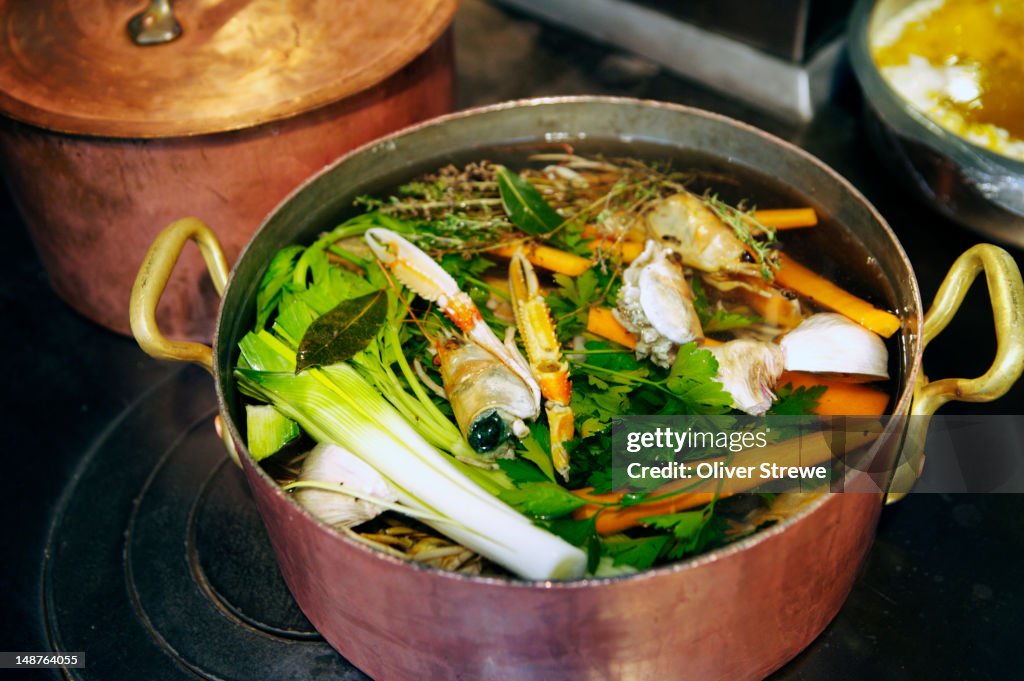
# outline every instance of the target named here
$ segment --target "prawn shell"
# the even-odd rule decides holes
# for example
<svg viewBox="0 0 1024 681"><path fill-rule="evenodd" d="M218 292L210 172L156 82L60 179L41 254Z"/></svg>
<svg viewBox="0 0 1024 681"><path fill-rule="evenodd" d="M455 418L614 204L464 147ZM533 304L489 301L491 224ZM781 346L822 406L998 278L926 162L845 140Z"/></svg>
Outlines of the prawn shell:
<svg viewBox="0 0 1024 681"><path fill-rule="evenodd" d="M509 449L505 444L517 429L517 423L536 419L539 414L539 408L531 390L518 375L484 348L463 338L453 336L439 343L438 352L441 375L445 391L460 429L473 446L471 435L480 421L498 415L505 427L505 433L498 449Z"/></svg>
<svg viewBox="0 0 1024 681"><path fill-rule="evenodd" d="M706 272L757 272L744 259L746 248L731 229L698 197L688 192L679 192L655 203L645 216L648 233L679 254L684 265Z"/></svg>
<svg viewBox="0 0 1024 681"><path fill-rule="evenodd" d="M693 294L672 251L653 239L647 241L643 252L622 274L623 283L619 293L615 315L625 328L637 336L636 350L639 357L650 357L653 362L666 367L671 365L678 345L704 336L698 316L693 305Z"/></svg>

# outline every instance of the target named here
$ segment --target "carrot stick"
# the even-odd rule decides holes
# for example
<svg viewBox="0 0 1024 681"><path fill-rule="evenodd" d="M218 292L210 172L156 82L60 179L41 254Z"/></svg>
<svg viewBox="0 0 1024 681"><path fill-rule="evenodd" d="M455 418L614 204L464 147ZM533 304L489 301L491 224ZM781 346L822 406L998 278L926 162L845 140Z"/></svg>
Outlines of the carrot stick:
<svg viewBox="0 0 1024 681"><path fill-rule="evenodd" d="M901 326L899 318L891 313L880 309L846 291L827 279L798 263L783 253L779 253L780 266L775 275L775 283L779 286L790 289L818 304L840 313L883 337L891 337Z"/></svg>
<svg viewBox="0 0 1024 681"><path fill-rule="evenodd" d="M554 272L573 276L577 276L594 266L590 259L547 246L529 243L520 245L503 245L488 250L488 252L504 257L511 258L517 250L521 249L529 262L538 267Z"/></svg>
<svg viewBox="0 0 1024 681"><path fill-rule="evenodd" d="M626 507L607 507L596 517L595 526L598 533L604 535L621 532L641 524L644 519L654 516L675 513L699 507L712 502L716 495L712 492L698 492L677 495L653 502ZM593 516L601 507L590 505L578 508L574 515L577 519L585 519ZM731 495L722 493L718 498L724 498Z"/></svg>
<svg viewBox="0 0 1024 681"><path fill-rule="evenodd" d="M631 349L635 349L637 340L635 335L628 331L615 317L611 309L600 307L593 307L588 310L587 326L586 330L605 339L613 341ZM699 343L705 347L721 345L721 341L711 338L704 338Z"/></svg>
<svg viewBox="0 0 1024 681"><path fill-rule="evenodd" d="M880 415L884 413L890 399L888 392L864 384L845 382L831 378L825 378L807 372L785 371L777 382L777 387L791 384L794 388L824 385L827 389L814 412L821 415Z"/></svg>
<svg viewBox="0 0 1024 681"><path fill-rule="evenodd" d="M780 230L814 226L818 223L817 215L813 208L806 208L768 209L754 211L753 218L760 224Z"/></svg>
<svg viewBox="0 0 1024 681"><path fill-rule="evenodd" d="M610 534L623 531L642 523L643 519L653 516L683 511L710 503L716 497L721 498L749 491L764 483L758 475L748 478L735 478L729 481L727 488L721 489L722 481L711 479L697 486L690 492L624 507L589 504L580 507L572 513L575 518L584 519L596 516L595 525L599 534ZM729 465L734 467L753 466L757 467L766 462L774 463L781 467L805 467L820 464L835 455L853 451L873 441L882 425L879 421L875 428L867 427L849 432L845 439L845 452L835 452L828 436L822 432L814 432L795 439L772 444L762 448L752 448L736 453ZM593 494L592 488L576 490L574 494L587 501L614 503L622 498L620 493ZM692 485L692 481L680 479L662 485L652 494L658 496L671 493ZM706 460L710 462L725 460L719 458Z"/></svg>
<svg viewBox="0 0 1024 681"><path fill-rule="evenodd" d="M632 349L636 348L637 340L635 335L630 332L615 318L611 309L602 307L592 307L588 310L587 331Z"/></svg>
<svg viewBox="0 0 1024 681"><path fill-rule="evenodd" d="M632 262L640 256L644 249L645 244L640 242L627 240L622 242L620 246L622 261L627 264Z"/></svg>
<svg viewBox="0 0 1024 681"><path fill-rule="evenodd" d="M629 263L636 259L642 252L644 248L644 242L628 238L618 239L600 232L592 225L586 225L581 233L585 238L593 239L595 247L602 250L620 254L624 263Z"/></svg>

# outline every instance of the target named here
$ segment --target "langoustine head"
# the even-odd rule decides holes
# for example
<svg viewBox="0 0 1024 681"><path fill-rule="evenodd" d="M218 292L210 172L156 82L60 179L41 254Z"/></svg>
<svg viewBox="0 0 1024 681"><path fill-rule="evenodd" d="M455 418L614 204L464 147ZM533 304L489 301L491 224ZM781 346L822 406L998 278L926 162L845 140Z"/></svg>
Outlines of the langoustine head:
<svg viewBox="0 0 1024 681"><path fill-rule="evenodd" d="M759 266L750 261L746 247L727 224L697 196L688 192L679 192L653 203L644 216L644 222L648 236L655 239L678 254L686 266L710 273L723 271L733 273L756 275L760 270Z"/></svg>
<svg viewBox="0 0 1024 681"><path fill-rule="evenodd" d="M461 431L475 452L503 456L510 455L514 447L512 437L524 438L529 432L526 423L539 417L539 406L529 386L509 367L480 345L461 335L448 334L438 339L436 345L444 390Z"/></svg>

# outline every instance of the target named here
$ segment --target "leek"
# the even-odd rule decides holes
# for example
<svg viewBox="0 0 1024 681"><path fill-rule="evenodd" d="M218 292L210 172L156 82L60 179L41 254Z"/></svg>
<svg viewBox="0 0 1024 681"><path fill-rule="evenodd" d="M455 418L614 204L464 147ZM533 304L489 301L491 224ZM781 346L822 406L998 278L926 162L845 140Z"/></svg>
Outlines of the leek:
<svg viewBox="0 0 1024 681"><path fill-rule="evenodd" d="M299 429L296 423L282 414L271 405L246 405L247 440L249 449L255 460L259 461L277 452L287 444L299 436Z"/></svg>
<svg viewBox="0 0 1024 681"><path fill-rule="evenodd" d="M348 449L379 472L391 483L400 502L425 516L425 523L523 578L541 580L574 578L583 575L587 560L583 551L541 528L481 488L453 465L452 461L428 443L383 396L350 365L341 364L305 371L299 374L238 369L234 372L244 393L271 403L280 411L300 424L309 435L321 442L334 442Z"/></svg>

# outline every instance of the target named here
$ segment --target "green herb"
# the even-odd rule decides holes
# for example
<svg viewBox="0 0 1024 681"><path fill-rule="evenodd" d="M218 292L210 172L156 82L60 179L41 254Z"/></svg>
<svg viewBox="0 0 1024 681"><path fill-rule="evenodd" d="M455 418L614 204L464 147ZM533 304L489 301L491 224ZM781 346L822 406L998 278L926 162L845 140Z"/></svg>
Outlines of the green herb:
<svg viewBox="0 0 1024 681"><path fill-rule="evenodd" d="M537 236L553 232L565 221L547 202L544 198L528 181L517 174L505 168L500 168L497 174L498 184L503 207L511 222L528 235Z"/></svg>
<svg viewBox="0 0 1024 681"><path fill-rule="evenodd" d="M512 458L508 459L500 459L496 462L499 468L513 483L540 482L548 481L551 479L534 464L522 458Z"/></svg>
<svg viewBox="0 0 1024 681"><path fill-rule="evenodd" d="M452 276L463 290L468 289L467 285L475 282L476 278L494 266L494 261L478 254L459 254L449 253L443 255L438 262L442 268Z"/></svg>
<svg viewBox="0 0 1024 681"><path fill-rule="evenodd" d="M550 481L555 481L555 475L550 452L550 434L548 428L538 422L529 423L530 436L520 441L519 456L533 463Z"/></svg>
<svg viewBox="0 0 1024 681"><path fill-rule="evenodd" d="M677 351L677 355L665 384L667 388L684 406L684 410L675 413L702 414L723 414L730 410L732 403L732 398L719 382L715 380L718 369L718 362L710 351L697 348L696 343L692 342L680 346Z"/></svg>
<svg viewBox="0 0 1024 681"><path fill-rule="evenodd" d="M613 537L602 541L602 551L613 559L613 565L628 565L640 570L648 569L654 564L670 539L669 535L657 535L649 537L631 538L623 536Z"/></svg>
<svg viewBox="0 0 1024 681"><path fill-rule="evenodd" d="M724 522L720 516L714 513L714 502L701 510L649 517L642 520L644 525L669 531L673 539L663 546L661 557L671 560L678 560L686 555L700 551L707 546L724 538Z"/></svg>
<svg viewBox="0 0 1024 681"><path fill-rule="evenodd" d="M549 519L563 516L586 503L583 500L554 482L525 482L515 488L502 491L498 496L501 500L523 513L538 519Z"/></svg>
<svg viewBox="0 0 1024 681"><path fill-rule="evenodd" d="M379 332L387 316L387 298L383 290L360 297L343 301L315 321L308 327L299 344L296 359L296 373L312 366L324 366L348 360L367 346Z"/></svg>
<svg viewBox="0 0 1024 681"><path fill-rule="evenodd" d="M586 326L586 321L589 307L601 303L598 276L595 270L591 269L576 277L560 274L552 275L557 288L547 296L546 301L555 321L557 333L560 338L569 338L583 332Z"/></svg>
<svg viewBox="0 0 1024 681"><path fill-rule="evenodd" d="M827 389L825 385L794 388L791 383L776 390L777 400L769 410L767 414L776 415L800 415L814 413Z"/></svg>
<svg viewBox="0 0 1024 681"><path fill-rule="evenodd" d="M593 435L575 439L567 445L571 462L569 486L574 489L585 487L593 487L595 493L604 493L612 490L612 440L609 430L603 430Z"/></svg>
<svg viewBox="0 0 1024 681"><path fill-rule="evenodd" d="M720 306L712 306L699 277L694 277L690 284L694 295L693 303L702 327L705 333L714 333L743 328L761 322L760 318L755 315L746 315L736 312L729 311Z"/></svg>

